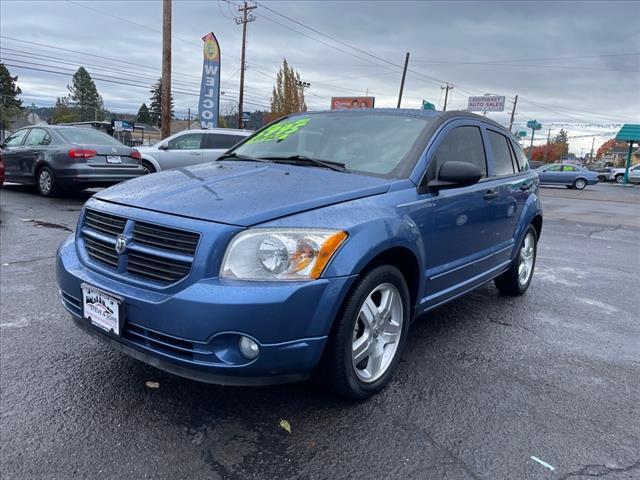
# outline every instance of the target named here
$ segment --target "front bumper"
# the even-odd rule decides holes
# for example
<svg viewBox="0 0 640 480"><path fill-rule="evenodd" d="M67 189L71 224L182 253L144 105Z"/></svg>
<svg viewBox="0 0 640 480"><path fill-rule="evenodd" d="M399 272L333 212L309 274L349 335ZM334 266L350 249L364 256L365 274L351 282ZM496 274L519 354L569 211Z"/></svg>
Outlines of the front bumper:
<svg viewBox="0 0 640 480"><path fill-rule="evenodd" d="M71 237L58 248L57 275L63 305L72 316L75 324L102 341L147 364L187 378L211 383L241 385L263 385L301 380L311 375L321 358L326 340L339 307L356 276L323 279L311 282L281 282L265 283L226 281L215 278L205 278L170 292L149 289L100 273L86 266L77 254L75 239ZM92 325L82 314L81 286L84 282L123 299L124 323L119 337ZM241 335L249 336L261 346L257 359L247 360L239 353L238 342Z"/></svg>

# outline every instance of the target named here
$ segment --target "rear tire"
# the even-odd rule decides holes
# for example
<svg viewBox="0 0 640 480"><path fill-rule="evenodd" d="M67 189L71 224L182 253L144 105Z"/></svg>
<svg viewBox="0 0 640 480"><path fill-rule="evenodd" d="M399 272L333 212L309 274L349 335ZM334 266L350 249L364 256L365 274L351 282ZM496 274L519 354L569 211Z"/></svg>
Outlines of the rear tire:
<svg viewBox="0 0 640 480"><path fill-rule="evenodd" d="M518 254L516 258L509 269L494 279L494 284L499 291L504 294L514 296L522 295L528 288L532 279L537 256L537 234L533 225L529 225L526 231L518 250Z"/></svg>
<svg viewBox="0 0 640 480"><path fill-rule="evenodd" d="M38 170L36 177L36 186L39 192L42 196L49 197L54 196L59 194L60 192L55 176L52 170L49 167L45 166Z"/></svg>
<svg viewBox="0 0 640 480"><path fill-rule="evenodd" d="M345 398L356 400L363 400L381 391L389 382L400 358L406 341L410 319L410 300L409 291L403 275L396 267L384 265L373 269L360 278L345 300L328 341L320 368L321 378L326 386Z"/></svg>
<svg viewBox="0 0 640 480"><path fill-rule="evenodd" d="M577 189L579 190L583 190L586 186L587 185L587 181L581 178L577 178L579 179L576 179L573 186Z"/></svg>
<svg viewBox="0 0 640 480"><path fill-rule="evenodd" d="M618 184L623 184L624 182L624 174L619 174L615 176L615 182Z"/></svg>

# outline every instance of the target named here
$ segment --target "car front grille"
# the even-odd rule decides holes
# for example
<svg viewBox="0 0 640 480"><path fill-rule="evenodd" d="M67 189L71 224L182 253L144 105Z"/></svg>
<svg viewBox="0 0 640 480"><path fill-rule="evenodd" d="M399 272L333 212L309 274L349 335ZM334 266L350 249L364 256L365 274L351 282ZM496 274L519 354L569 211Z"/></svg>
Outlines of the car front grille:
<svg viewBox="0 0 640 480"><path fill-rule="evenodd" d="M174 283L189 275L200 237L198 233L190 232L145 222L141 222L87 208L81 230L86 252L89 257L103 266L141 278L164 284ZM131 240L124 253L118 254L115 249L117 238L121 233Z"/></svg>
<svg viewBox="0 0 640 480"><path fill-rule="evenodd" d="M141 222L136 222L133 231L134 240L138 243L167 250L193 255L197 246L199 238L198 234Z"/></svg>

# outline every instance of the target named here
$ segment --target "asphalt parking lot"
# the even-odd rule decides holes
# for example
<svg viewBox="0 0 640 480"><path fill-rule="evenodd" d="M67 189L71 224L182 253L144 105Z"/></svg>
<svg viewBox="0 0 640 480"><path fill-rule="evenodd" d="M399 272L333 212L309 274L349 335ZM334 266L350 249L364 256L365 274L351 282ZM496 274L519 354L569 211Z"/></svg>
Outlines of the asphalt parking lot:
<svg viewBox="0 0 640 480"><path fill-rule="evenodd" d="M161 372L109 349L75 328L58 300L54 263L56 246L73 230L81 206L91 192L54 200L38 197L31 188L8 185L0 193L1 316L0 321L1 452L0 474L3 479L58 478L206 478L210 479L281 478L534 479L640 479L640 299L638 289L640 266L640 187L597 185L580 192L563 188L543 188L542 193L546 216L533 283L525 297L503 298L491 284L414 322L408 344L393 382L383 393L364 403L347 403L331 397L311 382L267 388L237 388L200 384ZM291 433L280 426L281 419L289 422ZM148 388L147 381L157 382L160 388Z"/></svg>

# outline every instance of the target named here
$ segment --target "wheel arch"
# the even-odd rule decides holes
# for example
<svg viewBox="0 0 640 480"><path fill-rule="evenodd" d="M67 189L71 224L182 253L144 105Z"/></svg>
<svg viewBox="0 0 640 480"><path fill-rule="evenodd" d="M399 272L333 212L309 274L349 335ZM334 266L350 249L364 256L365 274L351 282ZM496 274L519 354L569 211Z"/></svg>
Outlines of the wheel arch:
<svg viewBox="0 0 640 480"><path fill-rule="evenodd" d="M162 170L162 169L156 159L151 156L147 154L142 153L141 156L141 163L146 161L147 162L154 168L156 172L158 172Z"/></svg>

